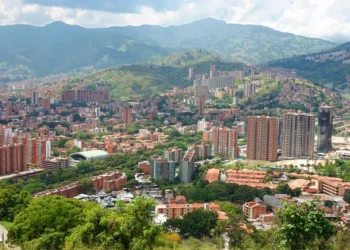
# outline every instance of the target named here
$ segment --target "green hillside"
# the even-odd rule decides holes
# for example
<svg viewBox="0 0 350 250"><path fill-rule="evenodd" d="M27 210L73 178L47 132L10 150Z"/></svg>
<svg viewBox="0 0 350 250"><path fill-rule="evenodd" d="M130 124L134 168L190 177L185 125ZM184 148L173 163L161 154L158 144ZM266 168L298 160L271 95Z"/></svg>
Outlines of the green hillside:
<svg viewBox="0 0 350 250"><path fill-rule="evenodd" d="M42 76L69 72L87 67L91 67L95 69L102 69L124 65L137 64L167 56L174 52L198 50L198 56L207 60L214 60L218 56L229 61L239 61L247 63L259 63L332 48L335 44L323 40L303 37L281 32L265 27L257 25L246 25L230 24L214 19L204 19L186 25L163 27L150 25L89 29L60 22L55 22L44 27L38 27L27 25L20 25L0 26L0 37L5 38L0 40L0 81L5 82L11 80L25 79L35 76ZM191 63L197 61L195 54L193 59L187 57L186 52L178 54L178 58L171 57L154 61L157 65L182 65L183 61ZM210 51L204 58L202 50Z"/></svg>
<svg viewBox="0 0 350 250"><path fill-rule="evenodd" d="M139 26L115 27L109 29L115 32L155 45L173 48L196 49L203 49L217 53L223 58L229 60L240 60L246 63L258 63L309 53L317 52L334 47L333 43L319 39L310 38L277 31L270 28L258 25L251 25L231 24L215 19L209 18L178 26L163 27L148 25Z"/></svg>
<svg viewBox="0 0 350 250"><path fill-rule="evenodd" d="M154 58L168 55L170 50L138 41L129 37L102 29L86 29L82 27L68 25L60 22L56 22L44 27L37 27L26 25L22 25L4 26L0 27L0 37L6 37L6 39L0 39L0 71L0 75L4 78L17 78L19 79L32 77L33 75L38 76L68 72L79 68L92 66L97 69L101 69L113 66L137 63Z"/></svg>
<svg viewBox="0 0 350 250"><path fill-rule="evenodd" d="M315 82L316 84L323 85L333 83L335 87L341 89L345 89L348 85L346 82L346 76L350 74L350 42L338 46L333 49L323 52L305 55L292 58L285 59L273 62L268 64L268 66L275 66L290 69L296 70L297 74L302 77L311 81Z"/></svg>
<svg viewBox="0 0 350 250"><path fill-rule="evenodd" d="M79 81L75 81L70 84L71 87L77 83L83 82L87 88L93 88L105 86L109 87L113 98L124 99L124 100L134 96L148 96L158 92L162 92L175 86L179 86L181 88L192 86L193 83L186 78L188 74L188 69L187 64L184 66L166 66L144 65L133 65L110 69L84 78ZM196 73L208 73L210 64L216 64L220 70L228 70L243 69L244 64L211 60L202 60L198 57L198 61L192 64L191 65Z"/></svg>

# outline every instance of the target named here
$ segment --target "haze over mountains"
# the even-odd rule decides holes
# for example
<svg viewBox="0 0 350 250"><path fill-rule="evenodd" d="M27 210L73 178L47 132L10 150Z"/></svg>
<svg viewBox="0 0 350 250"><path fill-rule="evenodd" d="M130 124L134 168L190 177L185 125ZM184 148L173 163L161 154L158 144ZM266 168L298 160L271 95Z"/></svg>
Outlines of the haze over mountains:
<svg viewBox="0 0 350 250"><path fill-rule="evenodd" d="M177 51L182 51L198 49L203 49L213 52L225 60L249 63L258 63L309 53L317 52L335 47L334 43L319 39L309 38L281 32L263 26L230 24L214 19L204 19L185 25L165 27L146 25L134 27L134 26L91 29L69 25L57 21L44 27L37 27L26 25L0 26L0 37L5 38L0 40L0 77L10 80L67 72L85 67L91 66L98 69L112 67L125 64L136 64L166 56Z"/></svg>

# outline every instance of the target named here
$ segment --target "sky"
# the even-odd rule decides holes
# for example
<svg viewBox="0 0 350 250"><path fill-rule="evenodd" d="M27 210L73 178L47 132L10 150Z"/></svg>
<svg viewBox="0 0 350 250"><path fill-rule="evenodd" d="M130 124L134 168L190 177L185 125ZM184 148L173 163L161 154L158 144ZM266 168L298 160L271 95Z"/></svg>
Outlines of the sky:
<svg viewBox="0 0 350 250"><path fill-rule="evenodd" d="M165 26L183 24L202 19L211 17L231 23L264 25L280 31L311 37L315 37L337 42L350 41L350 0L0 0L0 25L19 24L29 24L39 26L43 26L54 21L62 21L69 24L74 24L90 28L149 24Z"/></svg>

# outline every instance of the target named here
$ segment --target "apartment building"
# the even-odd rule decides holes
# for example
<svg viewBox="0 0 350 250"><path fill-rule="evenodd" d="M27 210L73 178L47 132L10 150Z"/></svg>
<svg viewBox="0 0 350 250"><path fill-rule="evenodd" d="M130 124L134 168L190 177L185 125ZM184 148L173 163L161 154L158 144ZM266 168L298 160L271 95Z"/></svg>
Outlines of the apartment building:
<svg viewBox="0 0 350 250"><path fill-rule="evenodd" d="M277 161L277 148L279 129L279 119L275 117L263 116L252 116L248 117L247 140L247 159L252 160Z"/></svg>
<svg viewBox="0 0 350 250"><path fill-rule="evenodd" d="M159 156L156 155L151 157L151 162L150 160L151 166L151 178L154 180L165 180L169 182L169 183L173 183L175 178L175 163L172 161L167 160L169 159L163 158L163 159Z"/></svg>
<svg viewBox="0 0 350 250"><path fill-rule="evenodd" d="M197 131L205 131L210 129L212 125L212 122L205 121L205 119L201 119L203 120L199 120L197 123Z"/></svg>
<svg viewBox="0 0 350 250"><path fill-rule="evenodd" d="M125 108L123 112L123 124L132 124L132 108Z"/></svg>
<svg viewBox="0 0 350 250"><path fill-rule="evenodd" d="M185 154L179 168L179 173L180 181L184 183L189 183L192 181L192 177L195 165L195 150L194 150L190 147L185 153Z"/></svg>
<svg viewBox="0 0 350 250"><path fill-rule="evenodd" d="M261 203L253 202L245 202L243 205L243 212L245 216L249 219L256 219L260 217L260 215L262 215L266 214L266 208L265 206L260 204Z"/></svg>
<svg viewBox="0 0 350 250"><path fill-rule="evenodd" d="M70 158L54 157L49 157L49 158L42 160L42 165L41 167L46 170L56 171L56 170L60 168L62 169L66 169L70 167Z"/></svg>
<svg viewBox="0 0 350 250"><path fill-rule="evenodd" d="M322 106L319 108L318 119L318 126L317 147L317 151L319 151L323 152L332 149L332 145L333 115L333 107L331 106Z"/></svg>
<svg viewBox="0 0 350 250"><path fill-rule="evenodd" d="M283 116L282 156L287 157L305 158L304 157L312 158L314 153L314 146L315 124L315 116L311 114L305 114L300 112L298 113L285 113Z"/></svg>
<svg viewBox="0 0 350 250"><path fill-rule="evenodd" d="M175 164L179 164L181 162L182 158L182 149L177 147L173 147L175 148L169 148L168 150L164 151L164 158L175 163Z"/></svg>
<svg viewBox="0 0 350 250"><path fill-rule="evenodd" d="M254 83L245 83L244 86L244 96L247 97L254 96L256 93L256 84Z"/></svg>
<svg viewBox="0 0 350 250"><path fill-rule="evenodd" d="M226 128L226 127L222 128L214 127L211 130L203 132L203 140L206 142L211 142L211 153L214 157L215 156L219 154L223 154L227 157L230 158L237 158L238 156L238 141L237 143L238 138L237 131L233 129Z"/></svg>
<svg viewBox="0 0 350 250"><path fill-rule="evenodd" d="M204 180L206 180L210 183L217 181L219 181L220 177L220 169L212 168L208 170L204 178Z"/></svg>
<svg viewBox="0 0 350 250"><path fill-rule="evenodd" d="M242 170L238 170L230 169L226 171L226 182L231 183L240 183L244 182L249 183L263 183L264 180L266 176L266 171L262 171Z"/></svg>
<svg viewBox="0 0 350 250"><path fill-rule="evenodd" d="M51 157L51 142L50 140L29 138L28 141L27 147L28 153L28 163L35 165L40 167L42 164L42 160L46 159L50 157Z"/></svg>
<svg viewBox="0 0 350 250"><path fill-rule="evenodd" d="M0 147L0 175L2 175L21 172L27 170L27 164L25 154L26 154L25 145L21 144L11 144L13 145L8 145Z"/></svg>
<svg viewBox="0 0 350 250"><path fill-rule="evenodd" d="M109 100L109 92L108 88L103 88L105 89L96 90L84 89L64 90L62 93L62 101L66 102L79 101L83 101L87 102L91 101L92 102Z"/></svg>
<svg viewBox="0 0 350 250"><path fill-rule="evenodd" d="M170 219L183 218L186 214L198 209L217 212L219 214L221 207L218 205L214 203L208 203L200 204L196 203L194 204L177 204L161 205L157 205L155 209L157 215L158 214L162 214L166 215L168 219Z"/></svg>

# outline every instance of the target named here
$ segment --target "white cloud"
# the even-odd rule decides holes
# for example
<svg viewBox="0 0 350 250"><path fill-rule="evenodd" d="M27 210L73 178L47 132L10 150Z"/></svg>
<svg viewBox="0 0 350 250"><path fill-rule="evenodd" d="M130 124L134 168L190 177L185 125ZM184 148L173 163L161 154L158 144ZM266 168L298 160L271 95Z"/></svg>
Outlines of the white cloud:
<svg viewBox="0 0 350 250"><path fill-rule="evenodd" d="M98 11L63 8L64 7L49 7L32 4L25 4L20 0L0 0L0 25L22 23L38 25L44 25L53 21L59 20L71 24L75 24L87 27L105 27L123 25L131 25L152 24L165 26L182 24L209 17L220 19L230 23L255 24L267 26L282 31L311 37L315 37L338 41L350 40L350 0L344 0L228 0L187 0L182 3L176 11L164 11L158 12L151 8L145 6L140 8L138 12L134 13L117 13Z"/></svg>

